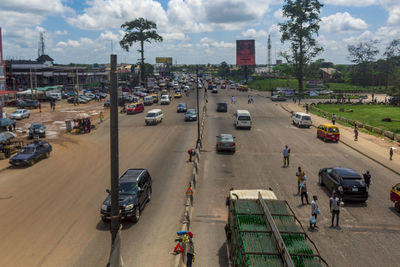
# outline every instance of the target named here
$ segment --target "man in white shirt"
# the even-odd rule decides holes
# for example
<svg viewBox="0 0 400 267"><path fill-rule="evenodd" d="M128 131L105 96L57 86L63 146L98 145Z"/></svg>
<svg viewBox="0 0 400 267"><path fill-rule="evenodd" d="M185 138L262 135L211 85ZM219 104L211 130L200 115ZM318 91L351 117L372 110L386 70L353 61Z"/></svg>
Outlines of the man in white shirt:
<svg viewBox="0 0 400 267"><path fill-rule="evenodd" d="M289 165L290 147L289 149L288 146L289 145L285 145L285 146L283 150L283 157L284 167L288 167Z"/></svg>

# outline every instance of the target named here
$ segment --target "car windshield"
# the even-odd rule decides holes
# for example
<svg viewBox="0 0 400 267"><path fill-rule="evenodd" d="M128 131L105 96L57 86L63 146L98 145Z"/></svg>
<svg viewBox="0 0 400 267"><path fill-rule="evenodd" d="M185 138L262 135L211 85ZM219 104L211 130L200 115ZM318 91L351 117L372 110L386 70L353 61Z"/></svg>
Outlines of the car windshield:
<svg viewBox="0 0 400 267"><path fill-rule="evenodd" d="M148 112L147 117L155 117L156 115L156 113L149 113Z"/></svg>
<svg viewBox="0 0 400 267"><path fill-rule="evenodd" d="M361 177L353 176L349 176L351 177L342 177L343 180L361 180Z"/></svg>
<svg viewBox="0 0 400 267"><path fill-rule="evenodd" d="M220 140L223 142L226 142L233 141L233 139L232 135L221 134L220 136Z"/></svg>
<svg viewBox="0 0 400 267"><path fill-rule="evenodd" d="M225 103L218 103L218 106L221 107L225 107L228 105Z"/></svg>
<svg viewBox="0 0 400 267"><path fill-rule="evenodd" d="M188 109L187 114L192 115L196 115L196 111L194 110L189 110Z"/></svg>
<svg viewBox="0 0 400 267"><path fill-rule="evenodd" d="M33 147L26 147L22 149L21 153L24 154L33 154L35 152L35 148Z"/></svg>
<svg viewBox="0 0 400 267"><path fill-rule="evenodd" d="M305 120L311 120L311 117L307 116L303 116L302 119Z"/></svg>
<svg viewBox="0 0 400 267"><path fill-rule="evenodd" d="M182 107L182 108L186 107L186 104L181 103L177 105L179 106L177 107Z"/></svg>
<svg viewBox="0 0 400 267"><path fill-rule="evenodd" d="M42 124L33 124L32 123L31 128L36 129L38 129L42 127Z"/></svg>
<svg viewBox="0 0 400 267"><path fill-rule="evenodd" d="M240 116L239 115L238 120L249 121L251 120L250 116L242 116L244 115Z"/></svg>
<svg viewBox="0 0 400 267"><path fill-rule="evenodd" d="M329 127L328 132L333 133L339 133L339 129L337 128L330 128Z"/></svg>
<svg viewBox="0 0 400 267"><path fill-rule="evenodd" d="M23 110L17 110L12 113L17 114L23 113Z"/></svg>
<svg viewBox="0 0 400 267"><path fill-rule="evenodd" d="M129 105L128 108L136 108L136 105Z"/></svg>
<svg viewBox="0 0 400 267"><path fill-rule="evenodd" d="M119 194L122 195L131 195L136 194L137 186L137 184L135 183L120 183L119 186Z"/></svg>

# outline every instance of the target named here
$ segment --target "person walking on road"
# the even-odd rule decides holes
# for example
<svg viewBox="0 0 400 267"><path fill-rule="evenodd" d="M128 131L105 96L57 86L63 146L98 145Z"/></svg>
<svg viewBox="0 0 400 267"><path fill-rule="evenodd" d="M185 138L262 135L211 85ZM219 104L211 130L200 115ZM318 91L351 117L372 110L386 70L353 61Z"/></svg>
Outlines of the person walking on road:
<svg viewBox="0 0 400 267"><path fill-rule="evenodd" d="M187 267L191 267L193 262L194 262L195 253L194 250L194 244L192 238L193 238L193 234L192 232L188 232L188 242L186 243L186 247L187 255L186 253L187 259Z"/></svg>
<svg viewBox="0 0 400 267"><path fill-rule="evenodd" d="M234 104L235 103L235 99L233 95L231 98L231 104Z"/></svg>
<svg viewBox="0 0 400 267"><path fill-rule="evenodd" d="M54 100L53 103L53 113L55 110L56 104Z"/></svg>
<svg viewBox="0 0 400 267"><path fill-rule="evenodd" d="M288 167L289 165L290 149L288 146L289 145L285 145L284 149L283 150L283 159L284 167Z"/></svg>
<svg viewBox="0 0 400 267"><path fill-rule="evenodd" d="M104 122L103 121L104 116L102 112L101 111L99 115L100 123Z"/></svg>
<svg viewBox="0 0 400 267"><path fill-rule="evenodd" d="M306 112L307 114L309 111L309 106L307 102L305 106Z"/></svg>
<svg viewBox="0 0 400 267"><path fill-rule="evenodd" d="M393 156L394 150L393 152L393 147L391 147L389 152L390 158L391 161Z"/></svg>
<svg viewBox="0 0 400 267"><path fill-rule="evenodd" d="M297 179L297 187L298 191L297 194L300 194L300 184L303 179L303 178L305 175L304 171L302 170L300 166L299 165L298 170L296 173Z"/></svg>
<svg viewBox="0 0 400 267"><path fill-rule="evenodd" d="M336 216L336 225L335 227L337 227L339 226L339 218L340 210L339 206L340 204L340 200L337 196L337 194L335 191L333 194L333 197L330 198L330 210L332 214L331 225L331 227L334 227L334 221L334 220Z"/></svg>
<svg viewBox="0 0 400 267"><path fill-rule="evenodd" d="M354 140L357 141L358 141L358 129L356 123L354 126Z"/></svg>
<svg viewBox="0 0 400 267"><path fill-rule="evenodd" d="M366 185L368 189L369 189L371 182L371 175L368 169L366 172L366 173L363 174L363 177Z"/></svg>
<svg viewBox="0 0 400 267"><path fill-rule="evenodd" d="M336 120L336 116L337 115L333 114L331 120L333 125L335 125Z"/></svg>
<svg viewBox="0 0 400 267"><path fill-rule="evenodd" d="M251 97L252 96L248 95L248 104L252 103L251 102Z"/></svg>
<svg viewBox="0 0 400 267"><path fill-rule="evenodd" d="M306 180L307 180L306 176L303 176L303 178L301 182L300 183L301 200L303 206L304 204L304 197L307 203L308 204L309 204L308 195L307 187L307 183Z"/></svg>
<svg viewBox="0 0 400 267"><path fill-rule="evenodd" d="M317 223L317 216L319 213L320 212L319 207L317 201L318 199L316 195L313 195L313 199L311 203L311 216L314 221L310 221L310 228L315 227L313 228L318 228Z"/></svg>

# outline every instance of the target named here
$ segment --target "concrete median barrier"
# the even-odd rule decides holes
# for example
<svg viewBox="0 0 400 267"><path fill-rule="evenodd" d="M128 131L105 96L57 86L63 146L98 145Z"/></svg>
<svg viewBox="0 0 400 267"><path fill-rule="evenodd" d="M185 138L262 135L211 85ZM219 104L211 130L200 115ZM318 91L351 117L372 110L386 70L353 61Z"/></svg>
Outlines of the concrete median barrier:
<svg viewBox="0 0 400 267"><path fill-rule="evenodd" d="M368 125L364 125L364 128L367 130L372 132L373 128L372 126Z"/></svg>
<svg viewBox="0 0 400 267"><path fill-rule="evenodd" d="M375 127L373 127L373 132L377 134L382 135L383 134L383 130L379 128Z"/></svg>
<svg viewBox="0 0 400 267"><path fill-rule="evenodd" d="M394 138L394 133L389 131L384 131L384 136L389 138L393 140Z"/></svg>

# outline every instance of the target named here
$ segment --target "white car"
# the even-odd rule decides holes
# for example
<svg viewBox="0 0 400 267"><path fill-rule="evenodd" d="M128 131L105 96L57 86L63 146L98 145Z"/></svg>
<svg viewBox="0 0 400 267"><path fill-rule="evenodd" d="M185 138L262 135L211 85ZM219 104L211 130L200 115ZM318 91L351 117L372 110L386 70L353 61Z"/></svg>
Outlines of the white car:
<svg viewBox="0 0 400 267"><path fill-rule="evenodd" d="M18 119L29 118L30 116L30 111L26 109L19 109L15 110L10 116L10 119Z"/></svg>
<svg viewBox="0 0 400 267"><path fill-rule="evenodd" d="M166 105L170 104L170 100L169 95L163 95L162 94L161 99L160 101L161 105Z"/></svg>
<svg viewBox="0 0 400 267"><path fill-rule="evenodd" d="M293 125L295 125L299 127L305 127L310 128L312 124L311 116L308 114L300 112L295 112L292 117L292 121Z"/></svg>

